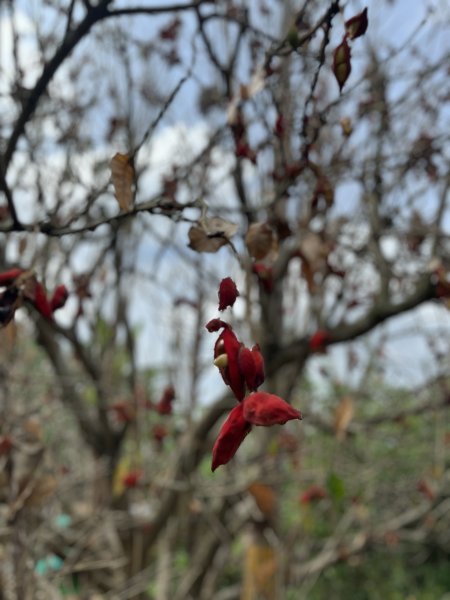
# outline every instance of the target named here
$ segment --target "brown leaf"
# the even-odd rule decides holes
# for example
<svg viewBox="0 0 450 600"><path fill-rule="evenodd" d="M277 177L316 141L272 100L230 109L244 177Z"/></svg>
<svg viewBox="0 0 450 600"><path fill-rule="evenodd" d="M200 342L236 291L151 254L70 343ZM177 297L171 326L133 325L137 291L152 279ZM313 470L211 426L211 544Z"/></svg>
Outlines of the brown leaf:
<svg viewBox="0 0 450 600"><path fill-rule="evenodd" d="M133 205L134 197L133 187L134 179L134 169L131 163L130 158L127 154L116 153L112 159L110 164L111 170L111 176L116 198L119 204L121 210L126 211L130 210Z"/></svg>
<svg viewBox="0 0 450 600"><path fill-rule="evenodd" d="M29 506L37 507L43 504L46 499L53 494L57 486L57 482L55 478L51 475L44 475L37 479L33 487L33 489L27 500L25 504Z"/></svg>
<svg viewBox="0 0 450 600"><path fill-rule="evenodd" d="M275 233L268 223L259 222L251 224L245 237L245 242L249 253L255 260L263 260L269 253L273 251L275 252L277 247L277 241Z"/></svg>
<svg viewBox="0 0 450 600"><path fill-rule="evenodd" d="M313 232L308 232L301 241L299 245L299 254L302 259L302 275L306 280L310 293L314 293L318 291L318 283L315 278L316 272L323 276L327 271L327 259L331 249L330 243L322 240L321 236Z"/></svg>
<svg viewBox="0 0 450 600"><path fill-rule="evenodd" d="M197 252L216 253L220 248L228 243L230 239L238 231L238 226L235 224L219 217L202 218L198 224L191 227L188 234L190 242L189 247Z"/></svg>
<svg viewBox="0 0 450 600"><path fill-rule="evenodd" d="M345 438L346 432L350 423L353 418L354 414L354 404L353 400L351 396L343 396L339 404L336 408L335 413L334 426L337 439L341 441Z"/></svg>
<svg viewBox="0 0 450 600"><path fill-rule="evenodd" d="M248 491L253 497L259 509L263 514L266 517L270 518L275 512L277 501L276 493L272 487L260 482L256 481L248 486Z"/></svg>
<svg viewBox="0 0 450 600"><path fill-rule="evenodd" d="M341 91L351 72L351 52L346 38L345 37L341 43L335 50L333 56L333 71Z"/></svg>
<svg viewBox="0 0 450 600"><path fill-rule="evenodd" d="M357 38L361 36L366 32L368 25L367 6L362 12L351 18L345 22L346 31L348 38L352 40Z"/></svg>

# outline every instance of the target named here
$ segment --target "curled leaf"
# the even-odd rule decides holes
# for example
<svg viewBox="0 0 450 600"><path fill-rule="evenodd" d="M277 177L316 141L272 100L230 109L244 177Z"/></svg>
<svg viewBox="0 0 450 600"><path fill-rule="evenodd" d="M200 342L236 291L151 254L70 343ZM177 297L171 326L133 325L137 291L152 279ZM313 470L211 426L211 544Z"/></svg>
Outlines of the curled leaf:
<svg viewBox="0 0 450 600"><path fill-rule="evenodd" d="M212 333L212 332L216 332L223 328L227 328L229 327L228 323L217 318L214 318L209 321L205 326L208 331Z"/></svg>
<svg viewBox="0 0 450 600"><path fill-rule="evenodd" d="M191 227L188 234L190 242L189 247L195 251L199 252L214 253L218 251L222 246L227 245L231 237L235 235L238 229L238 225L219 217L206 218L201 219L198 224Z"/></svg>

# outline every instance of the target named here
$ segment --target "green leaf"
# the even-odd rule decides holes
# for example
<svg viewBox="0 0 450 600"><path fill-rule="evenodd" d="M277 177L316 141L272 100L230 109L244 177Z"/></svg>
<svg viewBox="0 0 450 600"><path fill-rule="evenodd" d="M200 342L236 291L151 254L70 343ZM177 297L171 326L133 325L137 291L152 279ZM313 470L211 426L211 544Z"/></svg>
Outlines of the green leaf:
<svg viewBox="0 0 450 600"><path fill-rule="evenodd" d="M339 503L344 499L346 494L345 487L343 480L337 475L332 471L327 478L326 486L330 496L334 502Z"/></svg>

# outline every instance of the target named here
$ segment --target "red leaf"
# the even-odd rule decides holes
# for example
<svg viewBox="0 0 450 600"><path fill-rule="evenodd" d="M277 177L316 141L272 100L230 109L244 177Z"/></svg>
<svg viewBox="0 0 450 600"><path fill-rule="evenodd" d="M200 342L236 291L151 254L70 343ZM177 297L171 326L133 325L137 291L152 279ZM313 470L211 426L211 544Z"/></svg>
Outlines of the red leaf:
<svg viewBox="0 0 450 600"><path fill-rule="evenodd" d="M363 35L366 31L368 26L367 6L362 12L356 15L345 22L345 27L348 38L352 40Z"/></svg>
<svg viewBox="0 0 450 600"><path fill-rule="evenodd" d="M220 319L216 318L209 320L209 322L205 325L206 329L210 332L216 332L223 328L228 328L229 326L228 324Z"/></svg>
<svg viewBox="0 0 450 600"><path fill-rule="evenodd" d="M278 424L284 424L288 421L294 419L302 419L302 414L278 396L264 392L256 392L249 395L243 402L243 410L244 418L250 423L254 425L267 426Z"/></svg>
<svg viewBox="0 0 450 600"><path fill-rule="evenodd" d="M277 117L274 130L275 134L279 137L283 136L285 132L285 129L284 116L281 114Z"/></svg>
<svg viewBox="0 0 450 600"><path fill-rule="evenodd" d="M344 36L342 43L335 49L333 57L333 71L341 91L344 85L350 74L351 70L351 64L350 60L351 56L350 48L348 44L347 40Z"/></svg>
<svg viewBox="0 0 450 600"><path fill-rule="evenodd" d="M167 386L163 392L162 396L159 402L156 404L155 409L159 414L164 415L168 415L172 413L172 403L175 398L175 391L173 386Z"/></svg>
<svg viewBox="0 0 450 600"><path fill-rule="evenodd" d="M55 290L51 299L50 303L52 312L61 308L64 306L67 300L69 293L65 285L59 285Z"/></svg>
<svg viewBox="0 0 450 600"><path fill-rule="evenodd" d="M123 476L122 481L123 485L128 488L133 488L137 486L143 474L141 470L137 470L135 471L131 471L127 473Z"/></svg>
<svg viewBox="0 0 450 600"><path fill-rule="evenodd" d="M219 311L222 311L229 307L233 306L236 300L239 295L236 285L233 280L229 276L220 282L218 294L219 298Z"/></svg>
<svg viewBox="0 0 450 600"><path fill-rule="evenodd" d="M37 310L48 320L52 320L52 309L48 300L46 294L45 290L43 286L40 282L36 282L34 294L34 298L33 303Z"/></svg>
<svg viewBox="0 0 450 600"><path fill-rule="evenodd" d="M129 401L119 401L112 404L109 408L109 410L113 411L115 415L118 422L123 423L128 423L133 421L135 417L135 412L133 407Z"/></svg>
<svg viewBox="0 0 450 600"><path fill-rule="evenodd" d="M256 371L255 380L255 389L261 385L265 381L265 376L264 359L260 351L258 343L252 347L252 353Z"/></svg>
<svg viewBox="0 0 450 600"><path fill-rule="evenodd" d="M426 480L422 479L420 480L419 480L416 486L416 489L425 496L428 500L433 501L436 495L434 491Z"/></svg>
<svg viewBox="0 0 450 600"><path fill-rule="evenodd" d="M233 331L229 327L222 332L216 342L214 350L214 359L222 354L226 354L228 359L228 364L224 367L220 367L219 370L225 383L230 386L234 394L239 401L243 399L245 395L245 381L243 376L239 367L238 358L239 352L242 345L237 338Z"/></svg>
<svg viewBox="0 0 450 600"><path fill-rule="evenodd" d="M249 389L254 390L254 382L256 373L256 369L251 350L249 348L242 346L239 351L238 356L238 365L241 373L245 380L246 384Z"/></svg>
<svg viewBox="0 0 450 600"><path fill-rule="evenodd" d="M217 439L214 445L212 453L212 472L221 465L228 463L235 454L237 450L251 429L251 425L244 419L243 412L243 405L239 404L233 408L228 417L222 426Z"/></svg>
<svg viewBox="0 0 450 600"><path fill-rule="evenodd" d="M18 268L14 268L9 270L2 273L0 273L0 287L5 287L10 285L24 272L23 270Z"/></svg>
<svg viewBox="0 0 450 600"><path fill-rule="evenodd" d="M330 333L325 330L317 330L311 337L308 342L309 348L311 352L324 353L326 352L326 347L332 340Z"/></svg>
<svg viewBox="0 0 450 600"><path fill-rule="evenodd" d="M265 377L264 372L264 362L258 346L254 346L251 350L245 347L241 347L238 357L238 362L241 373L245 380L247 386L251 391L255 391L263 382Z"/></svg>
<svg viewBox="0 0 450 600"><path fill-rule="evenodd" d="M325 489L317 484L313 484L305 490L305 491L300 497L300 503L305 505L309 504L314 501L317 501L326 497L327 493Z"/></svg>
<svg viewBox="0 0 450 600"><path fill-rule="evenodd" d="M257 276L260 283L267 293L271 293L273 290L273 277L272 268L261 262L262 263L255 263L252 268L253 271Z"/></svg>
<svg viewBox="0 0 450 600"><path fill-rule="evenodd" d="M162 443L164 439L168 434L168 429L162 424L156 424L153 428L152 433L154 440L159 443Z"/></svg>
<svg viewBox="0 0 450 600"><path fill-rule="evenodd" d="M7 435L1 438L0 439L0 456L9 454L13 446L13 444L12 440L10 436Z"/></svg>

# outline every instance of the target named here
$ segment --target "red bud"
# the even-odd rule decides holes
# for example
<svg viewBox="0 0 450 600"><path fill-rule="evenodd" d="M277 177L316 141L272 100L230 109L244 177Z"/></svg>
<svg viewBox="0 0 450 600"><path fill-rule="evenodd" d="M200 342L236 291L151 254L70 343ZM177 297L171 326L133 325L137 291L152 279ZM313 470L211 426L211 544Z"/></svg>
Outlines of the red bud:
<svg viewBox="0 0 450 600"><path fill-rule="evenodd" d="M250 423L254 425L267 426L278 424L284 424L288 421L294 419L302 419L302 414L278 396L264 392L256 392L249 395L243 402L243 414L245 419Z"/></svg>
<svg viewBox="0 0 450 600"><path fill-rule="evenodd" d="M251 425L244 419L243 412L243 405L239 404L233 408L228 417L222 426L217 439L214 445L212 453L212 472L221 465L228 463L235 454L237 450L251 429Z"/></svg>

